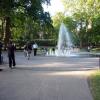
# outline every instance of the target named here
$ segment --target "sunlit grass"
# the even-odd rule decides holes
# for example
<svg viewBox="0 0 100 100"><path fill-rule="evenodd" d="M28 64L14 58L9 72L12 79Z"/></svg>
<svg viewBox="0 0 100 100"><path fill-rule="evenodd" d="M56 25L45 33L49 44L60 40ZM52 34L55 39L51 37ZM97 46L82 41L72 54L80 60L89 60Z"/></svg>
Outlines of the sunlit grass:
<svg viewBox="0 0 100 100"><path fill-rule="evenodd" d="M90 76L90 86L91 90L94 100L100 100L100 71L96 71L95 73Z"/></svg>
<svg viewBox="0 0 100 100"><path fill-rule="evenodd" d="M95 52L99 52L100 54L100 48L94 48L90 51Z"/></svg>

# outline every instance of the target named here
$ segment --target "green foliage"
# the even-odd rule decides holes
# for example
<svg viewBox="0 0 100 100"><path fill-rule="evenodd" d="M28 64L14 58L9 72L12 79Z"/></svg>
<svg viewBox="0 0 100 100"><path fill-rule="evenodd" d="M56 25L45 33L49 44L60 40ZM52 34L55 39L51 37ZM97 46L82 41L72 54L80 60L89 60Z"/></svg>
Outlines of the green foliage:
<svg viewBox="0 0 100 100"><path fill-rule="evenodd" d="M57 40L58 38L59 29L61 24L62 21L63 23L64 18L64 14L60 12L59 12L54 16L52 17L54 29L53 34L53 39Z"/></svg>
<svg viewBox="0 0 100 100"><path fill-rule="evenodd" d="M57 45L57 41L56 41L52 39L42 39L44 40L39 39L35 39L29 42L33 44L34 42L35 41L38 45L40 47L51 47L49 46L54 47ZM30 40L23 40L21 37L20 39L14 40L13 41L16 45L16 49L20 50L25 48L24 47L24 46L27 42L28 41Z"/></svg>
<svg viewBox="0 0 100 100"><path fill-rule="evenodd" d="M85 0L87 1L81 0L62 0L64 5L65 9L64 13L59 12L51 19L50 15L48 12L44 12L42 6L43 3L50 4L50 0L0 0L0 22L1 20L0 27L0 38L1 36L4 40L4 33L6 33L6 36L7 42L10 35L8 33L12 32L11 37L15 40L31 40L40 38L42 39L53 39L57 40L59 31L59 29L61 22L64 22L65 24L68 28L74 41L73 42L77 45L84 46L91 45L95 45L99 46L100 42L100 5L99 0ZM4 23L9 21L5 19L8 17L10 18L9 25L6 27L4 27L6 23ZM89 30L88 25L92 26L91 27ZM42 33L42 36L40 37L40 34L38 33ZM70 15L72 16L68 16L68 12ZM53 23L52 21L53 18ZM79 30L76 29L78 28ZM66 13L66 17L65 15Z"/></svg>
<svg viewBox="0 0 100 100"><path fill-rule="evenodd" d="M77 35L75 34L76 32L77 22L71 17L65 16L62 12L61 14L60 12L56 14L53 18L53 23L55 30L55 38L57 41L58 37L59 29L62 22L65 24L69 31L71 38L73 41L72 42L76 45L78 45L79 40L78 39Z"/></svg>
<svg viewBox="0 0 100 100"><path fill-rule="evenodd" d="M54 40L50 39L45 39L43 40L35 40L36 43L40 46L48 46L46 47L51 46L56 46L57 44L55 43L58 43Z"/></svg>
<svg viewBox="0 0 100 100"><path fill-rule="evenodd" d="M20 39L21 37L24 40L29 40L27 39L31 40L35 38L39 38L38 32L43 31L43 33L49 32L48 33L53 29L51 17L50 17L49 13L44 12L42 7L42 3L46 3L47 5L50 4L50 0L0 0L0 19L2 21L2 24L4 20L4 24L5 24L6 21L7 23L7 19L5 22L5 16L9 17L10 21L9 23L9 27L4 27L3 28L1 27L5 25L0 25L0 33L3 32L5 32L5 35L4 34L0 36L6 40L6 44L9 39L10 38L12 38L16 40ZM43 26L41 26L41 21L43 22ZM8 35L11 36L9 37L7 35L8 33L12 33ZM4 35L5 36L7 37L5 39ZM3 19L3 20L2 20L1 19ZM6 30L8 31L5 31Z"/></svg>
<svg viewBox="0 0 100 100"><path fill-rule="evenodd" d="M63 3L65 8L65 13L71 12L70 13L72 16L73 20L75 20L77 25L76 30L78 26L79 29L80 30L75 32L80 41L80 46L96 45L100 44L100 31L99 26L100 28L100 21L99 23L100 17L100 5L99 0L84 0L86 1L82 0L62 0ZM90 27L90 28L88 27L89 25Z"/></svg>
<svg viewBox="0 0 100 100"><path fill-rule="evenodd" d="M94 48L90 51L95 52L100 52L100 47L96 48Z"/></svg>

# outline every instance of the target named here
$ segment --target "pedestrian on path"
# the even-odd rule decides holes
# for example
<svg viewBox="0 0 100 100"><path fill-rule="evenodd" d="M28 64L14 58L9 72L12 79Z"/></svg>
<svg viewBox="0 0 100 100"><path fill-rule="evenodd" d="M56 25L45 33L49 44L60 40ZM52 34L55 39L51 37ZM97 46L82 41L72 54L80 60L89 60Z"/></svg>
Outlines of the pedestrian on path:
<svg viewBox="0 0 100 100"><path fill-rule="evenodd" d="M34 43L32 49L33 47L34 52L34 56L38 55L37 54L37 51L38 47L37 43Z"/></svg>
<svg viewBox="0 0 100 100"><path fill-rule="evenodd" d="M12 69L14 67L11 67L16 65L15 60L15 49L16 49L13 43L11 42L13 41L9 41L7 48L8 52L9 67Z"/></svg>
<svg viewBox="0 0 100 100"><path fill-rule="evenodd" d="M30 42L27 42L25 46L24 47L24 53L25 57L29 58L27 59L29 60L31 54L32 48L32 46Z"/></svg>

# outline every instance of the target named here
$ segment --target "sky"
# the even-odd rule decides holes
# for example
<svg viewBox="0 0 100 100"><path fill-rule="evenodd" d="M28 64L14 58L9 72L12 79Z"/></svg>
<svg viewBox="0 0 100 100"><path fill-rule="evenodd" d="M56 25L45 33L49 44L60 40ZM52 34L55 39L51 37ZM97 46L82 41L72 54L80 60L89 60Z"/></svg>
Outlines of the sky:
<svg viewBox="0 0 100 100"><path fill-rule="evenodd" d="M51 0L51 6L43 5L44 11L45 11L49 12L51 16L53 16L58 12L63 12L64 9L61 1L59 0Z"/></svg>

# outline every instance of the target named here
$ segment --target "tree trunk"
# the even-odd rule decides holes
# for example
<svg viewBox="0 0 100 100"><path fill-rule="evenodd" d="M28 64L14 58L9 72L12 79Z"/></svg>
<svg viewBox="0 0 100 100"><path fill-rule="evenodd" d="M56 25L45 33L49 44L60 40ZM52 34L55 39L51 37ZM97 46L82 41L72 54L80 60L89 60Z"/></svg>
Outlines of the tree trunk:
<svg viewBox="0 0 100 100"><path fill-rule="evenodd" d="M1 39L3 39L4 27L4 20L5 19L1 18L2 23L1 28Z"/></svg>
<svg viewBox="0 0 100 100"><path fill-rule="evenodd" d="M80 42L80 49L82 49L83 45L82 40Z"/></svg>
<svg viewBox="0 0 100 100"><path fill-rule="evenodd" d="M4 27L4 21L2 19L2 32L1 30L2 34L1 32L1 37L3 37L4 30L3 25Z"/></svg>
<svg viewBox="0 0 100 100"><path fill-rule="evenodd" d="M4 31L5 29L4 34L4 48L6 49L8 43L10 38L11 38L11 37L10 24L11 24L10 17L5 17L5 27Z"/></svg>

